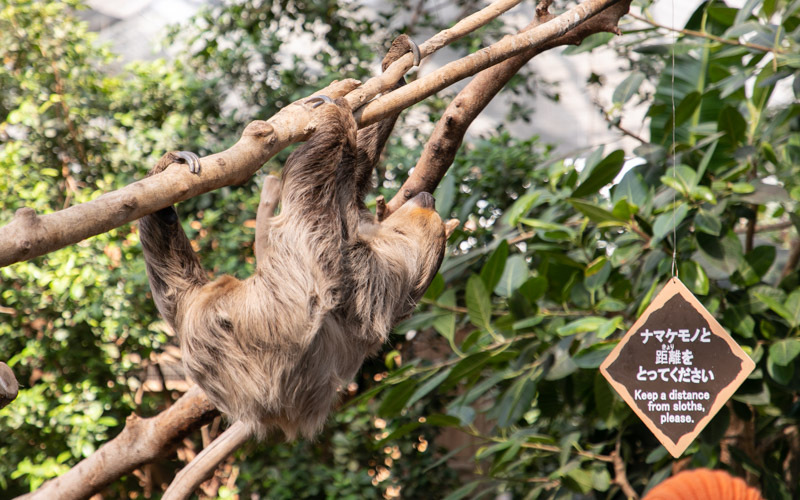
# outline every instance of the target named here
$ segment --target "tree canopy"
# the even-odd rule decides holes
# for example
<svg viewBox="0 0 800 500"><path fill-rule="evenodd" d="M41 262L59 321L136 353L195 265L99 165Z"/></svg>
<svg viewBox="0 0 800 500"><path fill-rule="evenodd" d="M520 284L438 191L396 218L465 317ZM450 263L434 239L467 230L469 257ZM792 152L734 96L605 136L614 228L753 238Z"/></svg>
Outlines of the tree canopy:
<svg viewBox="0 0 800 500"><path fill-rule="evenodd" d="M713 0L700 3L682 30L672 31L651 19L648 2L638 2L620 24L622 37L597 33L562 55L610 47L622 56L627 76L598 111L610 127L638 143L630 152L603 147L557 155L536 137L519 136L516 119L547 120L526 106L542 77L524 68L508 83L509 115L495 133L466 139L435 193L439 214L461 220L441 269L414 316L399 325L381 356L367 363L318 441L249 443L223 464L200 491L213 499L257 494L268 498L480 498L509 492L513 498L636 497L683 468L724 468L758 486L767 498L795 498L800 484L800 268L800 3L783 0L747 2L741 9ZM173 58L131 63L118 73L110 69L115 57L77 17L81 1L5 0L0 7L0 225L8 224L22 206L46 215L88 201L138 180L166 150L185 149L207 155L234 145L247 121L264 118L342 78L366 79L395 33L434 33L450 23L425 1L392 0L379 15L360 3L339 0L280 2L239 1L210 6L166 35L164 44L183 48ZM18 496L69 470L123 430L128 415L152 416L173 405L184 388L174 376L176 341L152 305L136 225L127 224L46 255L0 268L0 355L21 382L19 397L0 412L0 492ZM599 365L672 274L672 252L676 252L679 277L757 363L755 370L679 461L672 458L600 375ZM244 278L252 272L254 221L263 174L279 172L289 150L283 150L246 182L205 193L178 205L190 239L207 269ZM427 135L457 92L447 89L415 106L414 123L400 123L388 148L371 208L379 194L390 200L423 153ZM103 490L109 498L155 497L226 422L218 419L175 445L177 450L126 475ZM522 28L501 17L449 47L463 56ZM646 133L631 132L622 119L633 106L648 107ZM284 48L294 40L314 42L313 54L292 54ZM457 19L481 7L474 1L459 1ZM603 74L592 75L585 87L603 86Z"/></svg>

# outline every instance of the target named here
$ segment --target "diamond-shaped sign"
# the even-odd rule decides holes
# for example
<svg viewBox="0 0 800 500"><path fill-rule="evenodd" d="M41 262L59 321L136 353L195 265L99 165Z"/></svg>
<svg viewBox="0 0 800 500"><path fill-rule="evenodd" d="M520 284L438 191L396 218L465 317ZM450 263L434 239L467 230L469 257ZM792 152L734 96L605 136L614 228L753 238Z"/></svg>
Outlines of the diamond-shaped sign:
<svg viewBox="0 0 800 500"><path fill-rule="evenodd" d="M689 290L676 278L672 278L601 365L601 373L674 457L680 456L753 370L755 364Z"/></svg>

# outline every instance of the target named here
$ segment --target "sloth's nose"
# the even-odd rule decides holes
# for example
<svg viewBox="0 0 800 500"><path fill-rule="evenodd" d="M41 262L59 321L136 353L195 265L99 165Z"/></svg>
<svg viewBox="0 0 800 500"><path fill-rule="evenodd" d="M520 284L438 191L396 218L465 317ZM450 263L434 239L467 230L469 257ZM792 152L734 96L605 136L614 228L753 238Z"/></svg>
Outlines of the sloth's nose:
<svg viewBox="0 0 800 500"><path fill-rule="evenodd" d="M421 192L412 199L411 202L421 207L421 208L432 209L435 207L435 199L430 193L426 192Z"/></svg>

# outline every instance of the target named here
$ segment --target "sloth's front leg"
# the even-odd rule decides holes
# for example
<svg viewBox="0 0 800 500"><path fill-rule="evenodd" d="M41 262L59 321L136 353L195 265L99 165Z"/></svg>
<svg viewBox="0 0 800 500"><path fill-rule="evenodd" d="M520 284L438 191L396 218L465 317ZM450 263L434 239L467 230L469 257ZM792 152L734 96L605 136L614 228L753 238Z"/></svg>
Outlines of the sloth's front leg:
<svg viewBox="0 0 800 500"><path fill-rule="evenodd" d="M173 151L165 154L160 158L156 164L147 175L148 177L159 173L163 171L170 165L174 163L184 163L188 165L191 173L199 175L200 167L199 157L195 153L187 151ZM164 221L171 224L177 222L177 214L173 206L169 206L159 210L154 214Z"/></svg>
<svg viewBox="0 0 800 500"><path fill-rule="evenodd" d="M166 169L171 163L186 163L189 167L189 171L194 174L199 174L200 170L200 162L199 158L195 153L187 151L173 151L163 155L147 175L149 176L159 173Z"/></svg>

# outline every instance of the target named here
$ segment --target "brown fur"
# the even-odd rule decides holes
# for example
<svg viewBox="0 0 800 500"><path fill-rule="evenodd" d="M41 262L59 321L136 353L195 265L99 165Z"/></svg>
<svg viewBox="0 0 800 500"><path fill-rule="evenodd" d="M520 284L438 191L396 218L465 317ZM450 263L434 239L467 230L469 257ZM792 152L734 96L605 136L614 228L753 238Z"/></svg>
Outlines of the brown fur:
<svg viewBox="0 0 800 500"><path fill-rule="evenodd" d="M209 283L171 207L141 219L140 232L154 299L161 313L178 334L187 371L222 411L245 424L261 437L271 428L279 428L291 439L298 433L311 438L319 431L337 397L337 390L355 376L365 358L375 353L386 340L392 326L410 314L440 266L448 230L434 210L428 193L420 194L380 224L364 206L361 196L369 190L373 169L396 119L396 115L357 133L352 113L344 99L315 109L318 124L314 135L290 156L284 168L279 215L270 218L275 207L273 179L265 184L256 222L256 273L243 282L227 275ZM161 171L176 159L168 153L152 172Z"/></svg>

